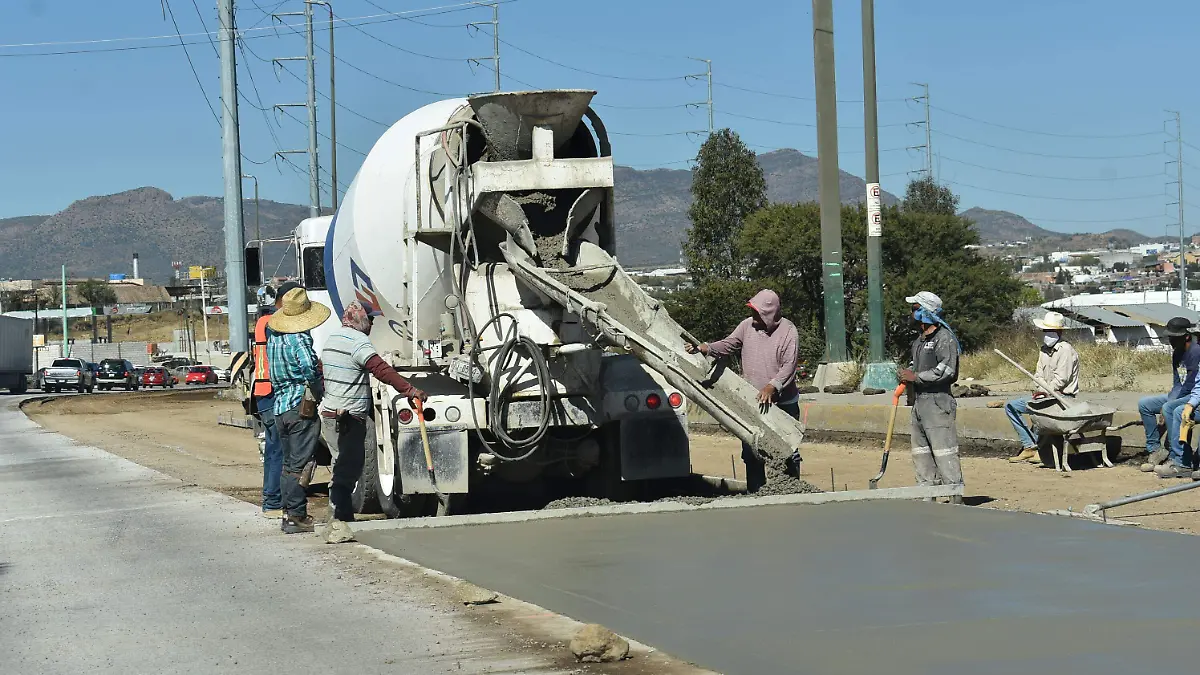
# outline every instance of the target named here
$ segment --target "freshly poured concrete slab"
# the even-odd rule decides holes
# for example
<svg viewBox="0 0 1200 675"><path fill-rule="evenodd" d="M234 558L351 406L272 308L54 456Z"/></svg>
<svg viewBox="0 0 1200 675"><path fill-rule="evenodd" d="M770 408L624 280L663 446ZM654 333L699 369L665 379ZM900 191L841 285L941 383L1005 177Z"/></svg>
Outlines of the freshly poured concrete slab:
<svg viewBox="0 0 1200 675"><path fill-rule="evenodd" d="M1190 581L1200 560L1200 538L1052 517L922 503L847 503L611 516L441 528L367 531L358 535L363 543L583 621L594 622L701 666L733 675L802 673L973 674L1047 673L1089 675L1193 671L1200 610Z"/></svg>

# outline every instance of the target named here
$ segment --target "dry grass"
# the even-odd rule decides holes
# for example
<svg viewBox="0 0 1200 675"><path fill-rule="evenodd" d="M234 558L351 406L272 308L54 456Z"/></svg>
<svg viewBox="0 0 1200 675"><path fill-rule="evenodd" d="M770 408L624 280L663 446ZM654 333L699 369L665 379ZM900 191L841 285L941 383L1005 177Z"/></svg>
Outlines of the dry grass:
<svg viewBox="0 0 1200 675"><path fill-rule="evenodd" d="M173 330L182 328L182 320L173 310L145 315L127 315L113 318L112 325L113 341L125 341L170 342L174 339ZM228 332L226 317L209 317L209 333L212 340L227 339ZM69 327L72 337L81 338L91 338L91 318L69 320ZM50 331L47 335L47 341L61 340L61 326L56 322L51 322ZM96 317L98 335L107 336L105 317ZM203 339L203 323L193 312L196 328L197 342Z"/></svg>
<svg viewBox="0 0 1200 675"><path fill-rule="evenodd" d="M1072 343L1079 353L1081 361L1081 386L1087 391L1108 391L1135 390L1139 375L1170 372L1170 356L1160 352L1137 351L1122 345L1086 343ZM960 379L971 378L987 382L1025 381L1024 376L991 350L998 349L1031 371L1036 363L1041 343L1041 332L1032 330L1013 330L998 335L990 346L963 356L960 366Z"/></svg>

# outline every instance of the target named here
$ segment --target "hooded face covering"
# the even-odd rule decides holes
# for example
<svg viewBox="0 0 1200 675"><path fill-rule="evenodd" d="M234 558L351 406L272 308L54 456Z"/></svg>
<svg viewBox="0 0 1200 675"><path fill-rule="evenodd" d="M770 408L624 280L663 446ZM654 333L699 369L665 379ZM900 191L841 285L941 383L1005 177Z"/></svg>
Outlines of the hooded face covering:
<svg viewBox="0 0 1200 675"><path fill-rule="evenodd" d="M773 332L780 322L780 298L773 290L765 289L759 292L746 304L755 311L767 334Z"/></svg>
<svg viewBox="0 0 1200 675"><path fill-rule="evenodd" d="M1047 347L1053 347L1060 339L1058 333L1053 331L1045 331L1043 336L1044 346Z"/></svg>
<svg viewBox="0 0 1200 675"><path fill-rule="evenodd" d="M1188 336L1180 336L1178 337L1170 337L1169 342L1174 352L1183 352L1187 347Z"/></svg>
<svg viewBox="0 0 1200 675"><path fill-rule="evenodd" d="M352 302L346 307L342 317L342 326L352 329L365 334L369 334L371 327L371 321L365 309L361 303L356 300Z"/></svg>

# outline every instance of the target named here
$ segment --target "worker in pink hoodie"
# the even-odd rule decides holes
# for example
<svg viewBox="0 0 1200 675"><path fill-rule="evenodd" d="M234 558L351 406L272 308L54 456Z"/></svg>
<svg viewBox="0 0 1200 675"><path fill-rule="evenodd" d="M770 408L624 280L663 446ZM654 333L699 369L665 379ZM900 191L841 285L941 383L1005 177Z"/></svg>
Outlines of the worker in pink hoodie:
<svg viewBox="0 0 1200 675"><path fill-rule="evenodd" d="M698 352L715 357L724 357L740 352L743 378L759 390L757 398L763 409L773 404L797 419L799 415L798 394L795 380L798 358L798 338L796 326L789 320L781 317L780 298L773 290L765 289L758 292L747 304L753 314L741 322L728 337L722 340L688 347L689 352ZM750 492L756 492L765 482L765 464L751 448L743 442L742 457L746 465L747 487Z"/></svg>

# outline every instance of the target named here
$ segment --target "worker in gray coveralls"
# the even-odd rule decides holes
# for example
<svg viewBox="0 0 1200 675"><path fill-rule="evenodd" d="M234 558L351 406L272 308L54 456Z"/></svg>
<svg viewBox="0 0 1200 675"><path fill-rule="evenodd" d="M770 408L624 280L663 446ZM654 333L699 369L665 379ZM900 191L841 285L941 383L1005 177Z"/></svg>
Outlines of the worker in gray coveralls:
<svg viewBox="0 0 1200 675"><path fill-rule="evenodd" d="M900 369L899 378L915 391L915 401L911 414L911 439L913 459L917 481L920 486L963 484L956 429L956 401L951 393L951 386L958 379L959 361L959 347L957 339L943 319L942 300L931 292L923 291L905 300L912 304L914 320L921 325L921 333L913 343L911 369ZM961 504L961 497L955 497L952 501Z"/></svg>

